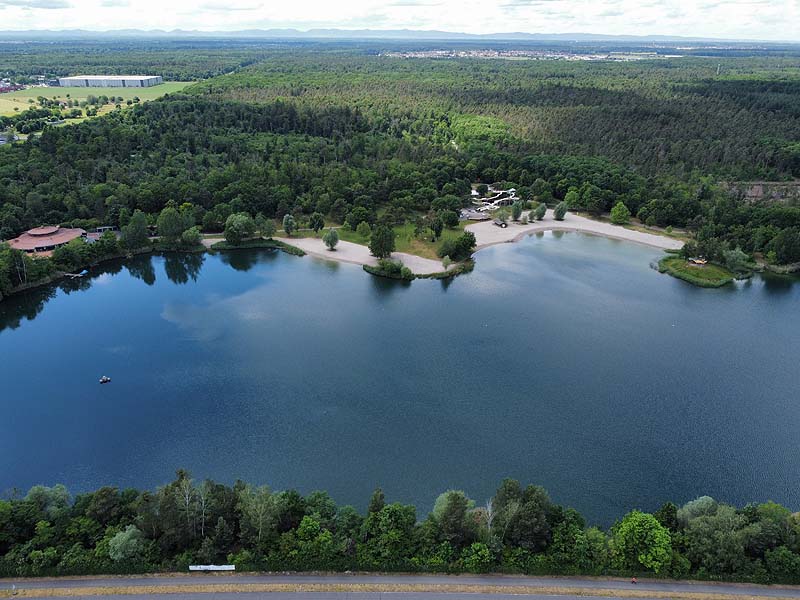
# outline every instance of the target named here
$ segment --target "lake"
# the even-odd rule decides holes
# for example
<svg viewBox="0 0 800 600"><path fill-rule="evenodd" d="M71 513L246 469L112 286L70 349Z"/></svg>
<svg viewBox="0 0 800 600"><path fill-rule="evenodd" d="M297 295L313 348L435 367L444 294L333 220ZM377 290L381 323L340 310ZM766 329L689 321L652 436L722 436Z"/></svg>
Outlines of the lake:
<svg viewBox="0 0 800 600"><path fill-rule="evenodd" d="M388 499L414 503L424 515L442 490L463 489L481 505L506 476L545 486L555 501L580 509L590 521L607 525L633 507L654 511L666 499L680 503L704 494L738 504L771 499L800 510L800 370L800 287L784 277L761 277L720 290L699 289L656 272L649 266L661 253L637 245L573 233L548 233L479 251L474 272L448 282L421 280L408 284L368 276L360 267L274 252L245 250L216 255L145 256L96 268L90 278L37 290L0 303L0 368L2 420L0 490L63 482L75 493L106 485L154 488L173 479L176 468L229 483L238 478L277 489L328 490L337 501L364 508L373 487L383 486ZM110 385L98 385L102 374L112 377Z"/></svg>

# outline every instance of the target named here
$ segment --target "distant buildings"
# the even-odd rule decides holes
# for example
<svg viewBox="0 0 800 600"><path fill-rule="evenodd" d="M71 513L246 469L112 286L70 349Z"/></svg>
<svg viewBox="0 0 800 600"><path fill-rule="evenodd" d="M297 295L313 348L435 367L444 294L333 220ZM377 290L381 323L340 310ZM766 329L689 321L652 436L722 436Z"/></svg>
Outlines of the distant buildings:
<svg viewBox="0 0 800 600"><path fill-rule="evenodd" d="M62 87L108 87L137 88L150 87L164 83L161 76L128 75L124 76L117 76L105 75L101 76L89 75L78 76L59 78L59 85Z"/></svg>
<svg viewBox="0 0 800 600"><path fill-rule="evenodd" d="M62 246L75 239L86 236L86 231L78 228L64 228L57 226L42 226L27 231L16 238L12 239L7 242L11 248L23 251L29 253L40 253L49 252L60 246Z"/></svg>

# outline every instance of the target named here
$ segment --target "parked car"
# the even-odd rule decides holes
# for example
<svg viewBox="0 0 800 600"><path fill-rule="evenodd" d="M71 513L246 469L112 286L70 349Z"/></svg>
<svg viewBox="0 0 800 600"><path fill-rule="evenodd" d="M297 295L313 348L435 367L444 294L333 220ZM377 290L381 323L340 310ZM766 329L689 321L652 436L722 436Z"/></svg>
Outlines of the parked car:
<svg viewBox="0 0 800 600"><path fill-rule="evenodd" d="M506 222L501 220L502 219L495 219L494 222L495 225L501 227L501 228L505 228L507 227L507 223Z"/></svg>

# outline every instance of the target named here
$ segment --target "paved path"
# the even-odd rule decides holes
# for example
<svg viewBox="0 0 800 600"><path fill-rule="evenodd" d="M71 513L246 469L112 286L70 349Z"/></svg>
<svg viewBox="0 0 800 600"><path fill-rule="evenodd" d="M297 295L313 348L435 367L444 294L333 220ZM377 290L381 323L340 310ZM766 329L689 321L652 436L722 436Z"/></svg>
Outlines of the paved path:
<svg viewBox="0 0 800 600"><path fill-rule="evenodd" d="M71 588L76 591L81 588L127 588L163 586L181 586L280 585L367 585L469 586L514 587L525 588L529 595L532 588L540 588L544 594L553 594L553 588L580 589L582 595L592 596L591 590L621 590L628 596L633 592L639 593L658 592L668 594L695 594L699 593L722 594L746 597L800 598L800 586L764 586L760 585L643 579L634 587L628 579L560 577L539 577L492 575L419 575L341 574L319 575L249 574L197 574L156 575L124 577L103 576L93 577L19 579L0 579L0 595L14 586L21 591Z"/></svg>
<svg viewBox="0 0 800 600"><path fill-rule="evenodd" d="M525 225L509 221L508 226L504 228L499 227L490 220L468 225L465 229L475 234L478 250L496 244L517 241L528 235L538 232L555 230L562 231L576 231L643 244L649 246L664 249L679 249L683 246L683 242L669 237L632 230L619 226L604 222L597 221L568 212L563 221L555 221L552 210L548 210L544 220Z"/></svg>

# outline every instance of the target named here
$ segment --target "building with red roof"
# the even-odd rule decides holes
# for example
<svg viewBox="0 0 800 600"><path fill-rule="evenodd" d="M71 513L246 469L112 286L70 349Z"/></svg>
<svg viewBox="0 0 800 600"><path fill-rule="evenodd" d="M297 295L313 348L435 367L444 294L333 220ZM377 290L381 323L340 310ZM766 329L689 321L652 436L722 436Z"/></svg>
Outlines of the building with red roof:
<svg viewBox="0 0 800 600"><path fill-rule="evenodd" d="M60 246L62 246L75 239L86 236L86 231L79 228L64 228L57 226L42 226L30 230L7 242L11 248L30 253L38 253L49 252Z"/></svg>

